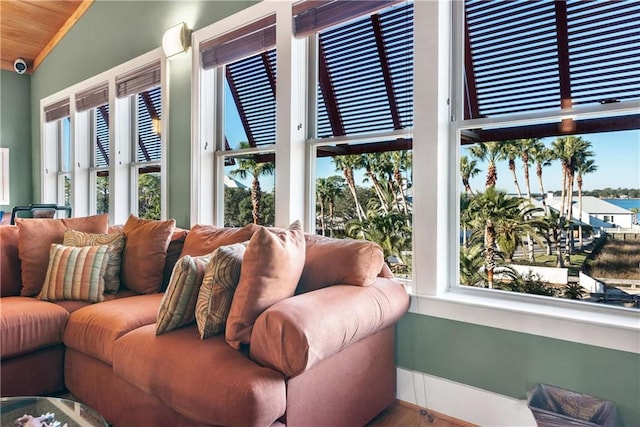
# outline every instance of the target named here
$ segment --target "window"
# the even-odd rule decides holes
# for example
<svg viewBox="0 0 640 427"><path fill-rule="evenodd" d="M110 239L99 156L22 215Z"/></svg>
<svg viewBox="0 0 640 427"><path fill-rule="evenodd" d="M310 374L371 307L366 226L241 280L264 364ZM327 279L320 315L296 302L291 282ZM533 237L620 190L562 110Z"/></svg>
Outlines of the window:
<svg viewBox="0 0 640 427"><path fill-rule="evenodd" d="M44 107L44 145L47 153L43 178L44 185L48 190L48 196L43 203L53 203L61 205L71 205L71 184L72 152L71 129L69 99L67 98Z"/></svg>
<svg viewBox="0 0 640 427"><path fill-rule="evenodd" d="M163 120L164 98L162 86L163 65L160 48L61 91L41 101L43 124L42 162L43 168L41 202L46 203L71 204L74 216L109 213L110 223L123 224L132 212L143 218L161 219L164 214L166 178L161 173L165 158L165 141Z"/></svg>
<svg viewBox="0 0 640 427"><path fill-rule="evenodd" d="M275 220L275 179L276 106L277 58L275 46L275 15L269 15L250 24L200 43L201 59L203 70L205 101L207 105L203 122L207 124L206 133L214 140L221 173L208 175L208 179L223 183L223 188L204 181L204 187L214 193L206 199L222 201L217 221L227 226L240 226L251 222L263 225L273 225Z"/></svg>
<svg viewBox="0 0 640 427"><path fill-rule="evenodd" d="M397 276L410 277L412 262L412 188L413 64L413 3L405 2L353 3L353 10L335 3L319 5L306 1L294 7L294 26L298 36L311 34L315 55L310 62L317 65L311 72L315 103L312 134L308 143L315 148L315 169L316 233L337 237L365 238L380 243L387 262Z"/></svg>
<svg viewBox="0 0 640 427"><path fill-rule="evenodd" d="M130 175L134 193L135 209L139 217L147 219L160 219L162 211L162 179L161 172L162 150L162 111L161 70L160 61L155 61L147 65L120 76L116 77L118 105L124 113L120 117L125 120L129 119L131 130L129 144L131 150Z"/></svg>
<svg viewBox="0 0 640 427"><path fill-rule="evenodd" d="M93 214L109 213L109 168L110 146L109 117L109 102L108 83L105 82L76 94L76 109L77 127L81 130L78 145L87 148L79 151L85 153L85 163L89 165L86 173L88 197L89 212Z"/></svg>
<svg viewBox="0 0 640 427"><path fill-rule="evenodd" d="M608 245L599 241L606 238L613 216L601 214L616 208L615 203L595 197L605 187L626 189L621 196L627 196L637 188L640 146L637 103L640 98L640 70L636 64L640 49L633 18L640 18L640 5L624 3L566 1L514 2L465 0L464 5L464 49L457 57L464 66L464 78L458 81L453 126L459 144L460 244L459 275L461 284L594 302L613 302L609 295L591 289L583 277L590 274L593 264L587 257L595 246L604 254ZM606 273L613 281L634 264L629 256L629 267L611 266ZM614 298L613 305L640 308L634 297ZM624 286L618 286L617 294L624 293Z"/></svg>

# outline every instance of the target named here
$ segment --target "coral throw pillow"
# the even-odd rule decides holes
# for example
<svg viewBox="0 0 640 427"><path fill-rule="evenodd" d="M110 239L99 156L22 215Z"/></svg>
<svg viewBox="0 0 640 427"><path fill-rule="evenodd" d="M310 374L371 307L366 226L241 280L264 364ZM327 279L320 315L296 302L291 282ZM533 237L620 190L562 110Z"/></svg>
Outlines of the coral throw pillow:
<svg viewBox="0 0 640 427"><path fill-rule="evenodd" d="M240 228L228 227L223 228L210 225L194 225L187 236L182 251L181 256L187 255L196 256L213 253L219 247L248 241L251 237L260 227L252 223Z"/></svg>
<svg viewBox="0 0 640 427"><path fill-rule="evenodd" d="M167 254L168 247L175 227L175 220L173 219L163 221L142 219L134 215L130 215L123 229L126 236L126 243L122 254L121 278L127 288L140 294L156 293L161 289L163 277L163 270Z"/></svg>
<svg viewBox="0 0 640 427"><path fill-rule="evenodd" d="M224 332L226 323L234 293L239 282L243 257L248 243L239 243L233 245L223 246L215 250L205 273L199 293L196 305L196 322L201 338L205 339Z"/></svg>
<svg viewBox="0 0 640 427"><path fill-rule="evenodd" d="M109 261L108 246L96 246L76 247L52 244L50 251L50 256L45 279L39 298L46 301L75 300L93 302L103 301L105 285L104 276Z"/></svg>
<svg viewBox="0 0 640 427"><path fill-rule="evenodd" d="M167 289L164 295L158 312L158 316L156 324L156 336L192 323L195 319L195 308L199 290L206 270L212 256L207 255L198 257L192 257L188 255L179 259L175 266Z"/></svg>
<svg viewBox="0 0 640 427"><path fill-rule="evenodd" d="M239 349L242 344L249 344L254 322L261 313L275 303L289 297L293 296L305 262L305 246L304 235L300 223L296 221L286 229L269 229L262 227L251 237L243 258L240 280L233 298L225 330L226 341L234 348Z"/></svg>
<svg viewBox="0 0 640 427"><path fill-rule="evenodd" d="M361 286L370 286L381 272L384 265L384 256L381 247L376 243L364 240L342 239L331 238L317 235L307 234L305 238L306 242L306 255L305 264L297 292L302 293L319 289L330 285L343 284Z"/></svg>
<svg viewBox="0 0 640 427"><path fill-rule="evenodd" d="M50 247L54 243L59 244L63 243L65 229L71 229L89 233L106 233L108 229L108 214L94 216L63 219L50 219L16 218L16 223L19 229L18 246L21 263L22 287L21 296L37 296L42 288L45 277L49 260Z"/></svg>
<svg viewBox="0 0 640 427"><path fill-rule="evenodd" d="M82 247L87 246L99 246L106 245L109 259L106 271L104 276L105 284L105 292L111 293L115 293L120 289L120 280L121 254L125 244L125 234L122 232L118 232L106 234L86 233L73 230L65 230L64 236L63 245L68 246Z"/></svg>

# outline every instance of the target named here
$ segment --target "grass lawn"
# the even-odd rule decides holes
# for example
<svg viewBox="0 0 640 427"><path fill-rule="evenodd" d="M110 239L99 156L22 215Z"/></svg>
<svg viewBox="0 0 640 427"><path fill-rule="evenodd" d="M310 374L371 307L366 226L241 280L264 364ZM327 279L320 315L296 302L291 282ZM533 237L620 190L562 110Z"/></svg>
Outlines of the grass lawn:
<svg viewBox="0 0 640 427"><path fill-rule="evenodd" d="M514 259L514 264L525 265L532 265L544 267L557 267L557 259L556 255L542 255L536 254L535 260L534 264L530 262L525 258ZM569 268L569 276L578 276L581 267L587 257L587 253L577 253L570 256L570 262L569 264L565 262L565 268Z"/></svg>
<svg viewBox="0 0 640 427"><path fill-rule="evenodd" d="M640 240L617 240L609 239L595 255L594 259L588 261L589 273L592 277L640 280Z"/></svg>

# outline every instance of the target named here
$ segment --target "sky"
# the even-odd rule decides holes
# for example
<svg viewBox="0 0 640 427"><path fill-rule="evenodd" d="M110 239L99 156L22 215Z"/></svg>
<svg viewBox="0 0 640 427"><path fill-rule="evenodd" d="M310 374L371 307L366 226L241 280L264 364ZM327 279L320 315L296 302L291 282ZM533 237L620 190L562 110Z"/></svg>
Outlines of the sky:
<svg viewBox="0 0 640 427"><path fill-rule="evenodd" d="M580 135L583 139L592 143L593 159L598 168L594 173L583 176L583 190L591 190L609 188L640 188L640 130L632 130L606 133ZM543 180L545 191L560 191L562 179L560 163L556 161L543 169ZM506 161L500 161L497 166L497 172L498 176L497 187L511 193L515 193L516 191L511 172L508 168ZM487 167L486 163L478 162L478 167L483 171L470 181L471 186L474 191L484 189ZM521 190L525 192L522 162L517 160L516 164L518 180ZM538 180L535 174L535 167L531 167L530 174L532 192L539 192ZM543 142L549 147L556 138L544 138ZM472 158L463 147L461 154Z"/></svg>

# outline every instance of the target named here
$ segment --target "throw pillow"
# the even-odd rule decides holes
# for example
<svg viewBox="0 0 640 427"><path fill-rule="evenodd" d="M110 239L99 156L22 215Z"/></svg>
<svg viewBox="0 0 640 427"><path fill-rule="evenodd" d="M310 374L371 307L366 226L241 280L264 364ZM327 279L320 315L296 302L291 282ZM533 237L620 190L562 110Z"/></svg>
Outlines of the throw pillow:
<svg viewBox="0 0 640 427"><path fill-rule="evenodd" d="M195 315L197 325L201 338L205 339L223 332L229 312L233 296L239 281L243 256L246 250L247 242L227 246L223 246L215 250L207 267L198 296Z"/></svg>
<svg viewBox="0 0 640 427"><path fill-rule="evenodd" d="M180 257L185 240L188 233L188 230L176 227L173 232L170 241L167 251L165 262L163 269L163 277L161 291L164 292L167 288L171 276L176 263Z"/></svg>
<svg viewBox="0 0 640 427"><path fill-rule="evenodd" d="M233 298L225 330L226 341L234 348L239 349L242 344L249 344L254 322L263 311L280 300L293 296L303 268L305 259L305 246L304 235L300 222L296 221L286 229L269 229L262 227L251 237L244 255L239 283Z"/></svg>
<svg viewBox="0 0 640 427"><path fill-rule="evenodd" d="M108 246L94 246L76 247L52 244L50 251L50 257L43 286L38 298L47 301L74 300L93 302L104 301L104 276L109 259Z"/></svg>
<svg viewBox="0 0 640 427"><path fill-rule="evenodd" d="M126 243L122 254L121 278L127 288L140 294L158 293L162 285L163 271L168 248L175 225L175 220L152 220L142 219L132 214L125 224L123 230L126 236Z"/></svg>
<svg viewBox="0 0 640 427"><path fill-rule="evenodd" d="M108 228L108 214L74 218L54 219L16 218L16 223L19 229L18 246L21 263L22 287L21 296L34 296L38 295L42 287L46 274L51 244L55 243L59 244L63 243L65 229L71 229L91 233L106 233Z"/></svg>
<svg viewBox="0 0 640 427"><path fill-rule="evenodd" d="M192 257L187 255L178 260L175 266L167 289L162 299L158 314L156 325L156 336L189 324L193 322L195 318L195 307L199 289L208 264L211 258L209 255L198 257Z"/></svg>
<svg viewBox="0 0 640 427"><path fill-rule="evenodd" d="M305 264L298 287L297 292L302 293L337 284L343 284L361 286L370 286L384 267L384 253L378 244L365 240L339 239L310 234L306 234L306 255Z"/></svg>
<svg viewBox="0 0 640 427"><path fill-rule="evenodd" d="M115 293L119 290L120 284L120 276L121 254L125 244L125 236L123 232L118 232L107 234L86 233L73 230L66 230L64 234L63 245L79 247L88 246L106 245L108 249L109 260L104 277L105 283L105 292L110 293Z"/></svg>
<svg viewBox="0 0 640 427"><path fill-rule="evenodd" d="M193 226L186 237L182 251L181 256L188 255L195 256L209 254L216 250L218 247L248 241L258 228L260 227L254 224L249 224L241 228L229 227L218 227L210 225L200 225L198 224Z"/></svg>

